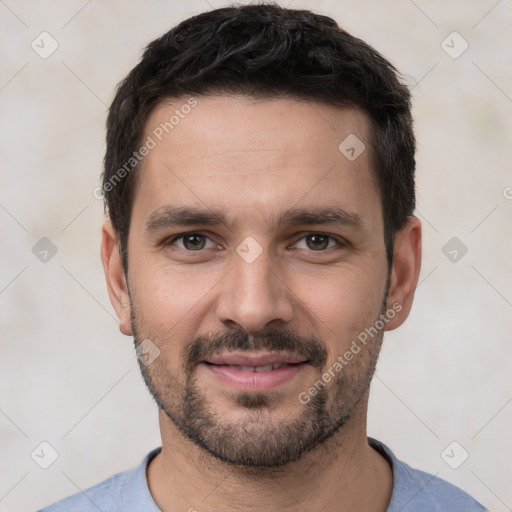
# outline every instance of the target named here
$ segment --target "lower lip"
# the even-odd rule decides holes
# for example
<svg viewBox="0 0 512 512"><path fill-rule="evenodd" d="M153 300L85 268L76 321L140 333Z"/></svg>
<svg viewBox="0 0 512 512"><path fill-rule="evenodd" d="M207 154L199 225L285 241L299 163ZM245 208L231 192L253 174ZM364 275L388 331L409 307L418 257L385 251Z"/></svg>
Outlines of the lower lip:
<svg viewBox="0 0 512 512"><path fill-rule="evenodd" d="M306 362L282 367L278 369L264 372L247 372L239 370L232 366L217 365L202 363L205 368L222 381L241 391L267 391L275 388L288 382L304 369L307 364Z"/></svg>

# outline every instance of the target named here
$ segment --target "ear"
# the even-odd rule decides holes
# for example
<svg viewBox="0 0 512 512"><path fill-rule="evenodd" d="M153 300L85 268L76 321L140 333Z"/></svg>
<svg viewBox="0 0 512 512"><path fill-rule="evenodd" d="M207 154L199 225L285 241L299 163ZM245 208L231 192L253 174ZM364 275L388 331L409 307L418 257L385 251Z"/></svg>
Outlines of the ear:
<svg viewBox="0 0 512 512"><path fill-rule="evenodd" d="M421 264L421 224L418 218L411 217L403 229L398 232L395 236L394 258L393 261L389 292L387 300L387 308L395 311L396 315L386 323L386 330L392 330L400 326L407 318L411 309L415 291L417 286Z"/></svg>
<svg viewBox="0 0 512 512"><path fill-rule="evenodd" d="M102 229L101 256L105 274L109 296L120 322L119 328L122 333L129 336L133 335L131 323L131 313L128 289L118 245L116 242L116 232L110 220L108 218L104 223Z"/></svg>

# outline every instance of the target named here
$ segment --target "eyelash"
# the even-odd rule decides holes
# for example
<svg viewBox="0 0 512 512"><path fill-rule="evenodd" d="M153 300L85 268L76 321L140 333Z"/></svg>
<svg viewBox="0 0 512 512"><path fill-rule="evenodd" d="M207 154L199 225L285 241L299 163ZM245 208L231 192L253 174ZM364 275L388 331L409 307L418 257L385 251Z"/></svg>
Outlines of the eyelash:
<svg viewBox="0 0 512 512"><path fill-rule="evenodd" d="M316 251L310 250L312 252L325 252L329 251L333 249L340 249L347 246L348 244L346 241L325 233L319 232L313 231L315 232L310 232L301 237L294 245L303 239L313 235L319 235L328 238L336 243L337 247L330 247L326 249ZM178 234L172 237L163 241L162 245L166 247L171 246L177 241L191 235L197 235L202 236L211 240L211 238L206 234L201 232L195 231ZM185 251L189 253L200 253L206 249L201 249L194 251L183 248L177 247L177 249Z"/></svg>

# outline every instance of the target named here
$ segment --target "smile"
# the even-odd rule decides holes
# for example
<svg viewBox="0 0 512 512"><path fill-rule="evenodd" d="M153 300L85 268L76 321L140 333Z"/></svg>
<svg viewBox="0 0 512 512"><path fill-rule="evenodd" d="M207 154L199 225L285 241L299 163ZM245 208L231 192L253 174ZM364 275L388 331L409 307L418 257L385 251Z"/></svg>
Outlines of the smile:
<svg viewBox="0 0 512 512"><path fill-rule="evenodd" d="M225 367L244 372L255 372L262 373L280 369L280 368L291 365L287 363L273 363L275 364L270 364L259 366L251 366L229 365L217 365L220 366L225 366ZM207 363L210 364L212 363Z"/></svg>
<svg viewBox="0 0 512 512"><path fill-rule="evenodd" d="M305 369L308 363L303 357L288 353L229 353L211 357L200 365L213 377L221 383L239 391L250 392L260 392L273 390L291 381L301 372Z"/></svg>

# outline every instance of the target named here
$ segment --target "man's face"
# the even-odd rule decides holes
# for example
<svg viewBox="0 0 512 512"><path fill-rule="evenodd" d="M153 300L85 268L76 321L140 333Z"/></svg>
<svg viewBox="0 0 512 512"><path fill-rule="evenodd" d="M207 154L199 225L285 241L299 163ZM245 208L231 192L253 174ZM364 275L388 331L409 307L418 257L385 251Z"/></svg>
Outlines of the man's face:
<svg viewBox="0 0 512 512"><path fill-rule="evenodd" d="M223 461L250 466L279 466L294 460L335 433L363 406L382 340L382 328L348 361L335 365L362 332L374 325L386 307L387 268L380 198L370 166L369 122L361 112L289 99L257 101L242 97L208 97L198 97L196 106L166 133L158 130L188 99L160 104L147 121L144 142L149 135L157 144L145 158L134 200L128 244L129 315L122 315L122 329L161 352L151 364L141 363L144 379L161 408L184 435ZM351 133L367 146L355 161L349 148L341 152L338 147ZM328 371L332 378L321 380Z"/></svg>

